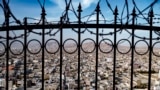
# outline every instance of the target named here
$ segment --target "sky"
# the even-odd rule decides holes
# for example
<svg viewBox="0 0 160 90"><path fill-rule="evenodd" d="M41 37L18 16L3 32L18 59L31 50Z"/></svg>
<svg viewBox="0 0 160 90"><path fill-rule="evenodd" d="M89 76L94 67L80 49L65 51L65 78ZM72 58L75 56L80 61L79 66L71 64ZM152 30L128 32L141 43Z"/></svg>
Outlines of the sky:
<svg viewBox="0 0 160 90"><path fill-rule="evenodd" d="M9 3L11 10L15 16L21 20L22 19L25 17L27 17L40 18L41 10L40 6L38 2L38 0L10 0L10 3ZM60 20L59 19L65 9L65 0L45 0L46 1L45 3L45 7L47 15L46 17L50 20L52 21L56 20ZM112 18L109 15L113 13L112 12L108 7L106 1L108 1L110 4L112 9L115 9L116 5L118 7L119 11L119 13L122 13L122 9L125 3L125 0L104 0L100 0L100 7L104 14L105 15L109 18ZM76 11L80 2L81 3L83 11L83 13L81 14L85 15L83 16L91 14L94 11L99 0L72 0L73 7L74 7ZM155 0L134 0L136 3L139 9L142 10L146 7L152 2ZM133 8L133 5L132 0L128 0L128 1L129 10L130 14ZM159 2L159 0L155 7L154 7L157 12L159 8L160 8L160 6L158 6ZM41 0L40 0L40 1L42 5L44 0ZM71 18L74 17L71 12ZM1 13L1 17L4 15ZM3 12L2 11L2 8L1 10L0 12ZM127 10L123 11L126 12L126 11ZM68 1L70 0L66 0ZM70 9L72 9L71 7ZM108 14L108 17L107 15Z"/></svg>
<svg viewBox="0 0 160 90"><path fill-rule="evenodd" d="M126 0L71 0L74 8L74 10L77 14L77 11L79 3L82 5L82 11L83 9L82 16L83 17L91 14L95 11L98 1L100 1L100 8L103 15L100 15L100 20L105 20L103 19L110 21L114 19L113 13L112 10L114 10L116 6L118 7L118 11L119 13L118 17L120 18L122 17L126 17L127 11L126 5L123 12L123 8ZM10 0L10 1L9 5L12 12L16 18L22 22L23 22L24 17L29 17L37 19L40 19L41 17L41 7L37 0ZM46 11L46 18L48 22L57 21L59 21L61 16L65 13L63 13L65 10L65 0L45 0L45 2L44 6ZM136 8L136 13L140 13L138 11L138 9L142 11L144 9L155 0L133 0L134 1L135 1L138 8L137 10ZM65 30L64 34L64 38L78 38L77 33L75 33L71 30ZM69 12L69 18L71 22L77 21L76 15L72 12L73 10L73 8L70 7L71 10ZM160 14L159 10L160 8L160 1L158 0L158 2L154 5L153 9L155 14ZM123 33L118 33L118 39L126 38L130 36L127 32L123 31L121 32ZM130 15L134 6L132 0L129 0L128 1L128 9ZM84 36L83 34L82 37L83 39L88 38L94 38L95 40L95 35L90 34L89 32L85 32ZM136 31L137 35L141 36L142 37L147 37L150 35L146 32L142 31ZM4 17L2 9L0 9L0 24L2 24L4 20ZM92 15L89 19L88 17L82 19L84 22L88 20L86 19L92 20L96 20L96 15ZM138 23L145 23L147 22L143 19L138 18ZM46 38L54 38L58 39L59 38L59 34L57 34L55 37L46 36ZM30 38L39 38L38 35L32 35L31 33ZM39 21L33 20L28 20L28 22L33 23ZM114 30L105 30L104 29L104 33L107 33L112 31ZM107 36L104 38L113 38L113 36ZM148 13L150 9L147 9L144 13ZM40 0L40 2L42 5L44 0ZM14 32L19 34L22 33L18 31ZM10 35L14 35L15 34L12 32L10 32ZM14 21L13 18L10 18L10 21ZM123 22L124 24L126 21L126 19L124 19ZM112 7L108 7L108 4L109 3L111 6ZM95 29L91 30L91 31L95 32ZM154 17L159 17L160 15L158 15ZM140 15L138 16L142 17L144 16ZM103 30L101 29L100 30L101 33ZM109 23L114 23L112 22L106 22ZM154 37L157 37L155 34ZM2 0L1 0L1 4L2 4ZM155 24L153 25L157 25L159 24ZM4 33L2 36L5 35ZM106 1L108 1L108 3L107 3ZM102 17L104 16L105 18ZM130 18L131 20L131 15ZM66 0L68 1L70 0Z"/></svg>

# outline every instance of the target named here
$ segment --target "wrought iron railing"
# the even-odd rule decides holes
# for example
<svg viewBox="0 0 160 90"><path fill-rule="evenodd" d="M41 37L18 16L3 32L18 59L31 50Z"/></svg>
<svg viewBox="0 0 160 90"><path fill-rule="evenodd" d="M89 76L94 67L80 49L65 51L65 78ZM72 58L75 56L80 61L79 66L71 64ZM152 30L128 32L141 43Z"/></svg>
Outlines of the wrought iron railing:
<svg viewBox="0 0 160 90"><path fill-rule="evenodd" d="M67 82L71 79L67 78L73 73L72 77L71 82L72 80L77 87L74 89L84 89L88 84L84 77L88 72L93 74L88 75L88 79L95 77L88 81L91 89L101 90L101 83L105 71L108 73L104 82L109 83L103 86L108 90L124 89L122 84L127 83L129 86L126 85L125 87L132 90L138 87L147 88L150 90L154 88L154 81L159 79L153 76L153 72L158 73L154 64L155 62L158 63L158 58L160 57L159 42L160 36L159 32L160 26L153 26L154 22L154 16L153 7L156 1L151 4L147 9L149 8L150 10L147 17L147 25L141 25L136 23L139 16L144 14L141 12L136 13L139 9L135 6L131 14L127 13L127 22L122 24L123 18L120 19L118 16L118 10L117 6L113 12L114 20L110 23L100 23L100 15L104 16L103 15L100 8L100 4L98 2L95 12L96 18L94 23L83 22L81 17L82 11L81 5L80 3L77 12L77 18L78 20L74 23L69 21L68 15L69 8L71 4L71 0L66 7L65 13L60 19L59 23L51 23L46 21L46 14L44 6L42 8L41 21L35 24L30 24L28 21L29 18L25 17L23 23L16 18L12 13L8 5L4 0L2 6L4 8L5 20L4 24L0 28L1 32L5 34L0 36L1 41L0 44L1 47L0 52L2 72L6 70L5 75L0 76L5 79L5 83L4 87L8 90L11 88L9 82L15 80L16 83L12 83L17 85L17 82L20 77L23 83L23 87L25 90L31 86L36 86L34 85L30 85L29 81L37 77L42 86L40 87L42 90L46 89L46 78L48 74L50 78L58 78L57 84L50 81L48 81L48 86L57 85L56 89L65 90L67 86ZM77 36L70 38L66 38L64 37L68 29L71 29ZM136 31L144 31L149 33L147 38L147 36L142 37L137 35ZM140 86L138 86L138 80L135 80L139 76L139 80L141 80L140 77L147 79L147 83L140 83ZM41 77L35 76L39 73L34 73L34 77L31 78L29 75L33 75L33 71L36 69L40 69ZM84 38L83 36L85 32L89 32L89 35L94 35L94 38ZM10 25L10 16L17 22L13 25ZM126 32L130 35L127 38L121 34L124 30ZM49 66L54 69L49 72L49 69L46 69L47 65L51 65ZM17 35L11 35L11 31L13 34L16 32L21 32L22 34ZM135 69L136 65L141 65L139 66L144 68ZM106 0L109 8L112 8L107 0ZM34 39L34 34L37 35L38 39ZM11 71L14 71L14 75L10 75ZM107 33L103 31L110 30L112 31ZM124 38L119 39L119 35ZM41 66L36 66L38 62ZM102 71L99 69L106 67ZM82 82L86 82L86 86L82 83ZM18 61L16 58L23 59ZM123 79L130 80L125 82ZM127 7L129 3L125 2ZM140 58L145 58L144 60L140 60ZM88 67L91 69L87 72ZM86 63L86 67L82 66ZM32 70L27 68L35 68ZM47 38L48 35L52 38ZM157 57L157 60L152 59ZM129 74L125 75L126 71ZM143 72L148 72L142 75ZM120 61L124 64L121 65ZM143 65L147 63L147 66ZM19 71L22 74L18 74ZM28 35L32 33L33 35ZM57 39L58 35L60 37ZM94 62L94 65L91 64ZM20 66L23 65L23 68ZM122 67L126 65L126 67Z"/></svg>

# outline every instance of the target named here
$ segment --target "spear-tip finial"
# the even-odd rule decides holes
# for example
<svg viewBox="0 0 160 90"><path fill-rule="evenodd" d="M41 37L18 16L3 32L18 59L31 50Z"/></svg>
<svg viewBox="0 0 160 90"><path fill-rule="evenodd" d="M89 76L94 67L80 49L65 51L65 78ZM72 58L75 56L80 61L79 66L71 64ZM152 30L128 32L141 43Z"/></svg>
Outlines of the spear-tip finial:
<svg viewBox="0 0 160 90"><path fill-rule="evenodd" d="M149 12L149 17L154 17L154 15L153 8L151 8Z"/></svg>
<svg viewBox="0 0 160 90"><path fill-rule="evenodd" d="M82 12L81 2L80 4L79 2L78 10L76 11L81 12Z"/></svg>
<svg viewBox="0 0 160 90"><path fill-rule="evenodd" d="M114 15L118 15L118 10L117 5L114 11Z"/></svg>
<svg viewBox="0 0 160 90"><path fill-rule="evenodd" d="M100 11L100 2L98 2L97 5L96 10L97 12Z"/></svg>
<svg viewBox="0 0 160 90"><path fill-rule="evenodd" d="M136 13L135 6L132 11L132 15L135 16L136 16Z"/></svg>

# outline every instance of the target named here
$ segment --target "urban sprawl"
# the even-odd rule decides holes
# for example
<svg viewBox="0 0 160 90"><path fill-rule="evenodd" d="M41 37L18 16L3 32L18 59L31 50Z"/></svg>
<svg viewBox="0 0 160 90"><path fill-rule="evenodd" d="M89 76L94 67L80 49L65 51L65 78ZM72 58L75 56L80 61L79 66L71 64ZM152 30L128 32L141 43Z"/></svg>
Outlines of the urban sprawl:
<svg viewBox="0 0 160 90"><path fill-rule="evenodd" d="M25 74L27 78L26 82L27 86L27 90L40 90L42 86L42 69L45 69L44 70L44 84L45 90L57 90L59 89L60 81L60 55L59 51L55 54L50 54L45 51L45 53L44 68L42 68L42 51L38 54L31 54L27 52L27 65L26 73L24 73L24 54L18 55L12 55L10 52L9 57L10 55L8 68L9 70L9 90L23 90L24 86L24 76ZM98 90L112 90L113 84L113 63L114 55L113 51L109 53L103 53L99 51L98 54L98 72L97 76L98 80L97 83L95 79L96 65L96 53L95 51L91 53L85 53L81 50L80 59L80 84L81 90L94 90L95 88L95 83L99 84L98 85ZM73 54L69 54L63 51L62 60L62 77L63 83L62 81L63 90L77 90L78 84L77 79L78 81L78 51ZM115 85L117 89L118 90L130 90L131 76L131 61L132 57L131 54L131 50L129 53L125 54L121 54L117 52L116 57L116 78L115 76L116 81ZM135 53L133 59L134 57L133 70L133 86L134 90L147 90L148 84L148 79L149 57L149 53L148 53L144 55L138 55ZM151 86L152 90L159 90L160 88L160 58L153 55L152 54L151 82ZM0 57L0 90L5 90L6 78L6 55L4 55ZM160 51L158 48L156 52L156 53L160 55ZM143 52L143 48L142 50L138 50Z"/></svg>

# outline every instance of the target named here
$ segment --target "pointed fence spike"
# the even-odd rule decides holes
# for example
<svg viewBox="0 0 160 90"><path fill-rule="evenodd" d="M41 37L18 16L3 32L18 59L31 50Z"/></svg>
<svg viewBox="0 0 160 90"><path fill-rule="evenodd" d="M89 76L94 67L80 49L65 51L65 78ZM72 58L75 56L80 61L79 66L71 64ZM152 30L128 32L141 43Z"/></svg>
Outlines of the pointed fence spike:
<svg viewBox="0 0 160 90"><path fill-rule="evenodd" d="M154 15L153 8L151 8L149 12L149 17L154 17Z"/></svg>
<svg viewBox="0 0 160 90"><path fill-rule="evenodd" d="M82 12L81 2L80 4L79 2L78 10L76 11L81 12Z"/></svg>
<svg viewBox="0 0 160 90"><path fill-rule="evenodd" d="M101 3L98 2L97 6L95 11L99 12L100 10L100 5L99 4Z"/></svg>
<svg viewBox="0 0 160 90"><path fill-rule="evenodd" d="M132 11L132 15L135 16L136 16L136 13L135 6Z"/></svg>
<svg viewBox="0 0 160 90"><path fill-rule="evenodd" d="M117 5L114 11L114 15L118 15L118 10Z"/></svg>

